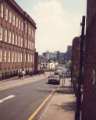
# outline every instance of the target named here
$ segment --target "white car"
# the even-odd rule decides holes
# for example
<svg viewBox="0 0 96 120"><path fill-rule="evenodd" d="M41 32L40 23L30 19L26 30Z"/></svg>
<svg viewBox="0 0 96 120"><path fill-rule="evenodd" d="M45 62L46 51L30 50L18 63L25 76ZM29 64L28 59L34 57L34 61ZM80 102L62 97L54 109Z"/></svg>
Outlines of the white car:
<svg viewBox="0 0 96 120"><path fill-rule="evenodd" d="M60 79L59 75L52 75L48 76L48 84L60 84Z"/></svg>

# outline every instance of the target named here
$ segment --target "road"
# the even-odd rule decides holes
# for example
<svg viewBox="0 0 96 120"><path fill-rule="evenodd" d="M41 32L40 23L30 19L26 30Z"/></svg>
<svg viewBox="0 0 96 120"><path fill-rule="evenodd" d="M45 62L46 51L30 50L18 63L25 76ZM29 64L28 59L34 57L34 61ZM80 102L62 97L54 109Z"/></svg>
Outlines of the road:
<svg viewBox="0 0 96 120"><path fill-rule="evenodd" d="M44 100L52 91L54 89L58 87L53 85L50 85L46 84L47 80L48 79L42 80L41 80L28 84L23 85L21 86L17 86L13 88L5 89L7 90L0 91L0 120L28 120L28 119L32 114L39 106Z"/></svg>

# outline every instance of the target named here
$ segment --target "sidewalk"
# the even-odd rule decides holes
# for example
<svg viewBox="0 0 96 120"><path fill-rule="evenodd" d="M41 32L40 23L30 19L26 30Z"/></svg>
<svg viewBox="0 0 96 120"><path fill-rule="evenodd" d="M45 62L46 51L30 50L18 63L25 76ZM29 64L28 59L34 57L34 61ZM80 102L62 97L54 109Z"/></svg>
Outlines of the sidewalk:
<svg viewBox="0 0 96 120"><path fill-rule="evenodd" d="M48 73L44 73L46 74L43 74L31 76L26 77L25 75L25 77L20 79L16 78L11 79L13 78L6 80L4 80L0 81L0 91L5 90L11 88L17 87L18 86L22 86L23 85L32 83L38 81L45 79L48 77Z"/></svg>
<svg viewBox="0 0 96 120"><path fill-rule="evenodd" d="M38 120L74 120L75 112L75 97L73 93L73 91L70 85L70 80L66 80L65 85L65 87L60 86L56 93L55 93L50 101L42 112L40 116L39 118L38 116Z"/></svg>

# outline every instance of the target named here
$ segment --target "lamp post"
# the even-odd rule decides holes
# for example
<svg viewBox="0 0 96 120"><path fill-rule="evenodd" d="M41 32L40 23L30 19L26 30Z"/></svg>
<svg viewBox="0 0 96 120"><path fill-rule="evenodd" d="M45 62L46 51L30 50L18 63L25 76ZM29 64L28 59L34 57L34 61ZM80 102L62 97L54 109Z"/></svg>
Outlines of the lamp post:
<svg viewBox="0 0 96 120"><path fill-rule="evenodd" d="M82 76L83 62L84 53L83 55L84 51L83 52L84 45L84 41L85 37L84 33L85 29L85 16L83 16L82 19L82 21L81 25L82 29L80 39L80 64L79 75L78 82L77 95L76 105L76 109L75 120L81 120L81 104L82 98L81 100L82 95L81 90L82 78L83 80Z"/></svg>

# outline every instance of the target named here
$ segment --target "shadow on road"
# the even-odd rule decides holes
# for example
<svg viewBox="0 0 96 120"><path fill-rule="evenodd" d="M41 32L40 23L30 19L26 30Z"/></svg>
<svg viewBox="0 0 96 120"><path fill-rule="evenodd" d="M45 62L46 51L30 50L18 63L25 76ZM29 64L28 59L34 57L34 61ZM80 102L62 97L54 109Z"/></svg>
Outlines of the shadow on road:
<svg viewBox="0 0 96 120"><path fill-rule="evenodd" d="M58 110L62 110L70 112L74 111L73 112L76 110L76 104L73 100L72 102L68 102L64 103L61 105L54 104L54 105Z"/></svg>
<svg viewBox="0 0 96 120"><path fill-rule="evenodd" d="M66 102L68 103L63 103L65 104L61 105L61 108L67 111L75 111L76 107L76 103L74 102Z"/></svg>
<svg viewBox="0 0 96 120"><path fill-rule="evenodd" d="M57 93L62 94L74 94L73 88L70 86L66 86L64 87L60 87L57 91Z"/></svg>

